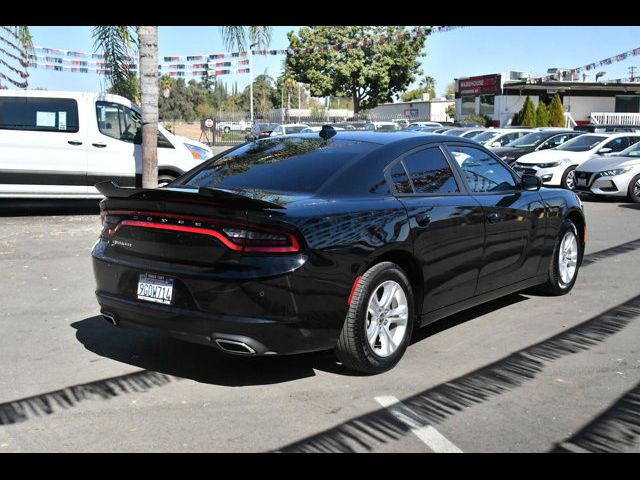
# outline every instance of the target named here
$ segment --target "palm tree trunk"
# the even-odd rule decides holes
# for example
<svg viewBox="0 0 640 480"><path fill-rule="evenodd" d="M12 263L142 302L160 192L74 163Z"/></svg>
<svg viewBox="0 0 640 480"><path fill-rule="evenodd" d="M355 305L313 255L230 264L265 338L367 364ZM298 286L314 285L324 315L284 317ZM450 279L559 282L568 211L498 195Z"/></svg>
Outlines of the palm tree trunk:
<svg viewBox="0 0 640 480"><path fill-rule="evenodd" d="M141 94L142 126L142 188L156 188L158 180L157 159L157 142L159 114L158 109L158 26L137 26L137 33L139 45L139 55Z"/></svg>

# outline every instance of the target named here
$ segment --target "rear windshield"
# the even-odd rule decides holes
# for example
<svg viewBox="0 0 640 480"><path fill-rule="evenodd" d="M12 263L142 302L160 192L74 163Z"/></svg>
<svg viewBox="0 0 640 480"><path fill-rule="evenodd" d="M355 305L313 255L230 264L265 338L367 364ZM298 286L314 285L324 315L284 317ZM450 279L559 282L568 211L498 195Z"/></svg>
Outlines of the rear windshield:
<svg viewBox="0 0 640 480"><path fill-rule="evenodd" d="M293 137L271 137L249 143L211 162L207 162L180 183L171 186L213 187L228 189L240 188L245 189L258 189L273 192L295 192L314 193L334 174L346 165L380 146L374 143L335 139L325 140L316 136L295 136Z"/></svg>

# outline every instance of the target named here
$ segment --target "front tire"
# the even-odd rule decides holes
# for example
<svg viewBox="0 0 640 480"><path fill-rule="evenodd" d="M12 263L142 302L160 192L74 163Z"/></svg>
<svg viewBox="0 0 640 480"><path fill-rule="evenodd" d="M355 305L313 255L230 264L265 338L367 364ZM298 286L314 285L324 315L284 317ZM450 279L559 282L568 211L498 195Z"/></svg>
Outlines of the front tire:
<svg viewBox="0 0 640 480"><path fill-rule="evenodd" d="M636 203L640 203L640 175L636 175L631 181L628 188L628 197L630 201Z"/></svg>
<svg viewBox="0 0 640 480"><path fill-rule="evenodd" d="M576 281L579 268L582 258L581 244L579 238L578 231L575 225L571 220L567 219L562 223L555 245L548 272L548 279L546 283L540 286L539 290L543 293L555 296L565 295L570 292Z"/></svg>
<svg viewBox="0 0 640 480"><path fill-rule="evenodd" d="M414 298L410 283L404 271L393 262L381 262L372 267L360 278L352 299L335 351L338 358L346 368L366 374L376 374L389 370L398 363L406 350L412 335L414 320Z"/></svg>
<svg viewBox="0 0 640 480"><path fill-rule="evenodd" d="M574 191L576 181L575 180L575 169L578 167L574 165L568 168L564 173L561 180L561 186L566 189Z"/></svg>

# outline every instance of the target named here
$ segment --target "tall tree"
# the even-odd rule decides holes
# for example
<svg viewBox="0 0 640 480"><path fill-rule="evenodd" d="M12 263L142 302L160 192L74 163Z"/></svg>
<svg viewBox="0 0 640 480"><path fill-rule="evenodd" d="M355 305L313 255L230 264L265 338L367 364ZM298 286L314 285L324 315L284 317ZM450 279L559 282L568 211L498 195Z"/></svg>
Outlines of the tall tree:
<svg viewBox="0 0 640 480"><path fill-rule="evenodd" d="M291 49L313 49L309 53L287 57L287 64L297 81L309 84L311 95L316 97L331 96L350 96L353 100L355 114L362 109L370 109L382 102L388 102L403 91L414 81L420 65L418 59L426 41L424 35L397 41L398 36L409 32L404 27L396 26L379 27L375 26L319 26L317 27L301 27L298 34L289 31L288 36ZM345 47L336 50L325 46L337 44ZM366 46L358 46L363 40L368 42Z"/></svg>
<svg viewBox="0 0 640 480"><path fill-rule="evenodd" d="M557 93L553 98L550 106L549 113L549 126L560 127L564 127L566 122L565 118L563 105L559 95Z"/></svg>
<svg viewBox="0 0 640 480"><path fill-rule="evenodd" d="M527 96L524 103L522 110L523 113L521 117L520 124L524 126L534 127L536 124L536 113L534 105L529 96Z"/></svg>
<svg viewBox="0 0 640 480"><path fill-rule="evenodd" d="M547 127L549 122L549 116L547 108L545 104L542 100L539 100L537 109L536 110L536 127Z"/></svg>
<svg viewBox="0 0 640 480"><path fill-rule="evenodd" d="M424 76L420 82L420 86L422 87L424 91L423 93L428 93L430 99L434 99L436 96L435 86L436 82L432 76Z"/></svg>

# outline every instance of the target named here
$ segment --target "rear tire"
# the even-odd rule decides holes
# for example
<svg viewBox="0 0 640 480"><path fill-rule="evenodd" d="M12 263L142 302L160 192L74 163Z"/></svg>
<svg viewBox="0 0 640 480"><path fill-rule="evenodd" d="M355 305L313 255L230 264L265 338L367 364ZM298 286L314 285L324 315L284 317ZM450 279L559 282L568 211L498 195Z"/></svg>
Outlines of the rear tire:
<svg viewBox="0 0 640 480"><path fill-rule="evenodd" d="M561 180L561 185L563 188L568 189L573 191L575 187L575 170L578 166L572 166L566 169L564 173Z"/></svg>
<svg viewBox="0 0 640 480"><path fill-rule="evenodd" d="M546 283L537 288L542 293L554 296L560 296L569 293L575 284L583 254L577 228L571 220L567 219L562 223L555 245L548 271L548 279Z"/></svg>
<svg viewBox="0 0 640 480"><path fill-rule="evenodd" d="M412 335L414 320L414 298L410 283L404 271L393 262L381 262L369 269L360 279L355 290L335 351L338 358L346 368L366 374L377 374L389 370L397 364L406 350Z"/></svg>
<svg viewBox="0 0 640 480"><path fill-rule="evenodd" d="M636 175L631 181L628 188L628 197L630 201L636 203L640 203L640 175Z"/></svg>

